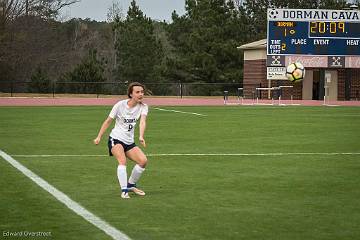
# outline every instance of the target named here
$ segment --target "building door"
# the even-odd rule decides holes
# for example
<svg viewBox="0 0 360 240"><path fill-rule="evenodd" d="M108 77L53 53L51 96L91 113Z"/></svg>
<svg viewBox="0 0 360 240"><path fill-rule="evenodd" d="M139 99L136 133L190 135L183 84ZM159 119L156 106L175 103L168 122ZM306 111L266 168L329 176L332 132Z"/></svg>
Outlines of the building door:
<svg viewBox="0 0 360 240"><path fill-rule="evenodd" d="M312 100L321 100L320 97L320 70L318 69L314 69L313 73L313 77L312 94Z"/></svg>
<svg viewBox="0 0 360 240"><path fill-rule="evenodd" d="M325 77L324 86L327 90L325 93L326 97L327 95L327 100L335 101L338 100L338 74L337 70L326 70L325 73Z"/></svg>

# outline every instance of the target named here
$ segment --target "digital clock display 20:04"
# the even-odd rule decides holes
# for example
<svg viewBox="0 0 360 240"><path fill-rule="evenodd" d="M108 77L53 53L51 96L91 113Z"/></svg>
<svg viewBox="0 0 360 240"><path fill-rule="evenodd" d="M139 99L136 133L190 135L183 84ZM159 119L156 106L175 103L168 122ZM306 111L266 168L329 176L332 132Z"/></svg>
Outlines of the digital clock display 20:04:
<svg viewBox="0 0 360 240"><path fill-rule="evenodd" d="M359 38L360 40L360 23L342 22L334 22L328 21L330 22L312 21L314 22L309 22L309 37L327 37L332 38L330 37L337 38Z"/></svg>

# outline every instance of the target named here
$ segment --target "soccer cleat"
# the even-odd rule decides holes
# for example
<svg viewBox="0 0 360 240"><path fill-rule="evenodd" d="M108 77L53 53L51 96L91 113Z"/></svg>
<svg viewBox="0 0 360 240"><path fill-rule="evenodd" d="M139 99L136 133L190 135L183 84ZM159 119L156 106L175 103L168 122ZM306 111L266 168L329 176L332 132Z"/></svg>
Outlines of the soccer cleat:
<svg viewBox="0 0 360 240"><path fill-rule="evenodd" d="M128 188L128 190L140 196L144 196L145 194L145 192L140 189L139 189L135 187L130 187L132 188Z"/></svg>
<svg viewBox="0 0 360 240"><path fill-rule="evenodd" d="M127 185L128 191L134 192L136 194L140 196L144 196L145 194L145 192L141 190L136 187L136 184L127 183L129 184Z"/></svg>
<svg viewBox="0 0 360 240"><path fill-rule="evenodd" d="M122 192L121 194L121 198L125 199L129 199L130 197L127 191L126 192Z"/></svg>
<svg viewBox="0 0 360 240"><path fill-rule="evenodd" d="M128 183L127 187L128 191L130 191L140 196L144 196L145 194L145 192L140 189L139 190L136 186L136 184Z"/></svg>

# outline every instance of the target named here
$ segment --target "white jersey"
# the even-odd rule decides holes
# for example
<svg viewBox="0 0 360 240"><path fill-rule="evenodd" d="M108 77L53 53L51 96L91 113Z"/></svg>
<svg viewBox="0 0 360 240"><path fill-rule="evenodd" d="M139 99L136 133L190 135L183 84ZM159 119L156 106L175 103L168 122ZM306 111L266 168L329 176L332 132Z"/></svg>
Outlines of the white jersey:
<svg viewBox="0 0 360 240"><path fill-rule="evenodd" d="M134 131L136 122L140 117L142 115L148 115L148 106L143 103L138 103L135 107L130 108L127 103L130 99L125 99L127 100L122 100L115 104L110 112L109 117L116 119L115 127L111 130L110 137L117 139L129 145L134 143Z"/></svg>

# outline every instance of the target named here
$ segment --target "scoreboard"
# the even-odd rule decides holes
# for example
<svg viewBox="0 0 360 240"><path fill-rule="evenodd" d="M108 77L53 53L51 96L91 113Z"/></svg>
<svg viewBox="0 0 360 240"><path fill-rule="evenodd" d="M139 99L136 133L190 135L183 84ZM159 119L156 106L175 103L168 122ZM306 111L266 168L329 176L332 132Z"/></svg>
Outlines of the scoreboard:
<svg viewBox="0 0 360 240"><path fill-rule="evenodd" d="M360 10L335 10L313 9L268 9L267 54L270 55L314 55L337 56L349 56L360 55Z"/></svg>

